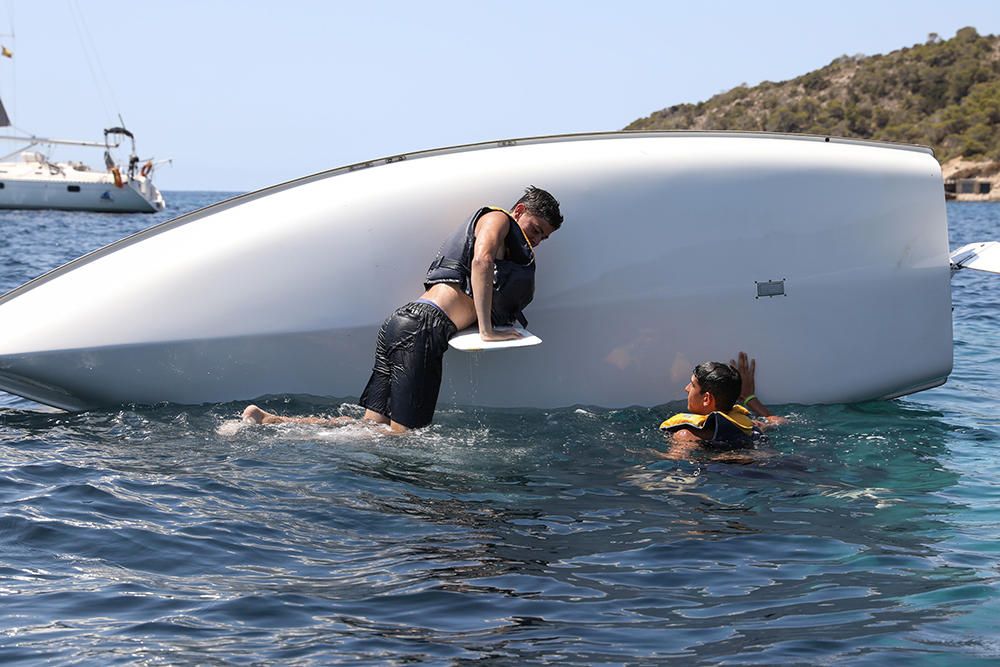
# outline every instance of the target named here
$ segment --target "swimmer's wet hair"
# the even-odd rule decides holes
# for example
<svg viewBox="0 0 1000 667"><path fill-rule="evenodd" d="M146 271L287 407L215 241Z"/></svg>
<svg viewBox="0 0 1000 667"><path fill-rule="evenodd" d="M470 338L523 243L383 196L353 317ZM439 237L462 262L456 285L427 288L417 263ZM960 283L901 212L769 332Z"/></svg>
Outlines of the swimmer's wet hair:
<svg viewBox="0 0 1000 667"><path fill-rule="evenodd" d="M549 192L531 185L526 188L524 195L514 205L523 204L529 212L545 220L555 229L559 229L563 221L559 203Z"/></svg>
<svg viewBox="0 0 1000 667"><path fill-rule="evenodd" d="M730 412L739 397L741 386L741 381L739 373L733 366L719 362L705 362L695 367L693 374L703 392L711 393L715 399L717 410L721 412Z"/></svg>

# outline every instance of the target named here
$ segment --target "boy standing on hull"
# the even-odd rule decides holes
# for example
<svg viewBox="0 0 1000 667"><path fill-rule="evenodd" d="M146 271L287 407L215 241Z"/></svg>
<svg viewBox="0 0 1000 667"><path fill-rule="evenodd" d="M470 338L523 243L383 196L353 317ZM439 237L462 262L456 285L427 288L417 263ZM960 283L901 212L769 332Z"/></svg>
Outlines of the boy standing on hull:
<svg viewBox="0 0 1000 667"><path fill-rule="evenodd" d="M442 361L450 336L476 322L484 342L518 338L518 332L493 328L525 321L522 312L534 296L534 248L561 226L563 219L557 201L547 192L530 185L511 211L488 207L479 210L445 242L428 271L422 296L398 309L384 321L378 333L374 368L359 402L366 410L363 419L388 426L395 433L431 424L442 379ZM293 422L340 426L355 420L349 417L327 418L297 418L277 416L252 405L244 410L243 419L266 424Z"/></svg>

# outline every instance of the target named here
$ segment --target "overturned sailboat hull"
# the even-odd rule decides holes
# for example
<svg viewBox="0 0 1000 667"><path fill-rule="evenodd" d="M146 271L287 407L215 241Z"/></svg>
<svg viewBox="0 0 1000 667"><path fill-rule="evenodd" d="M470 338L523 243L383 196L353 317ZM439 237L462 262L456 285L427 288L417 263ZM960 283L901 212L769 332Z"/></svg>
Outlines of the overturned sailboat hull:
<svg viewBox="0 0 1000 667"><path fill-rule="evenodd" d="M357 397L370 371L377 327L392 309L419 296L424 272L444 238L482 204L511 205L529 183L549 190L561 201L566 224L539 249L536 299L527 311L530 329L546 342L531 349L446 355L442 402L491 406L652 405L679 398L693 366L706 359L728 360L743 348L759 359L758 392L767 403L837 403L895 396L942 384L953 364L947 227L939 166L928 149L820 137L711 133L610 133L514 140L397 156L325 172L219 203L147 230L68 264L0 297L0 388L59 408L78 409L123 403L199 403L249 399L273 393Z"/></svg>

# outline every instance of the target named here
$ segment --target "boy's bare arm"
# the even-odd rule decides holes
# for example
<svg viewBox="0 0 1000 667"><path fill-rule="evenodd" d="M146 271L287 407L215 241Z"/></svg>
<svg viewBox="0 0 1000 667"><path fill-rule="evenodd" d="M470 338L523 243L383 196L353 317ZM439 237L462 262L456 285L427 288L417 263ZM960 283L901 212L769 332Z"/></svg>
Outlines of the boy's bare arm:
<svg viewBox="0 0 1000 667"><path fill-rule="evenodd" d="M763 418L763 422L758 422L762 427L775 426L788 422L786 418L772 414L766 406L755 395L755 374L756 364L755 359L749 358L745 352L741 351L738 355L738 360L731 360L731 365L735 367L739 373L741 381L740 403L757 415Z"/></svg>

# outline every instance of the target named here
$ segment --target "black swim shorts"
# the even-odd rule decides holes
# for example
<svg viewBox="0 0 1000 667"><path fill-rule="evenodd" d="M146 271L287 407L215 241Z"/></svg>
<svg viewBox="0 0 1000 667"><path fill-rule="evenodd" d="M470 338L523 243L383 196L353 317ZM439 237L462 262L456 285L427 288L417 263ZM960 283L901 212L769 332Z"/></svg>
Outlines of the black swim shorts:
<svg viewBox="0 0 1000 667"><path fill-rule="evenodd" d="M448 339L457 332L455 325L442 310L430 303L414 302L401 307L385 320L378 333L373 371L360 400L362 406L388 417L393 421L409 428L420 428L430 424L434 414L442 378L442 359L448 348Z"/></svg>

